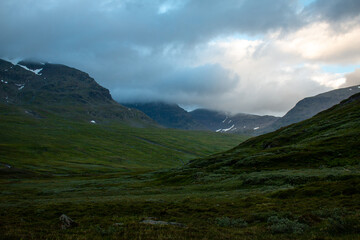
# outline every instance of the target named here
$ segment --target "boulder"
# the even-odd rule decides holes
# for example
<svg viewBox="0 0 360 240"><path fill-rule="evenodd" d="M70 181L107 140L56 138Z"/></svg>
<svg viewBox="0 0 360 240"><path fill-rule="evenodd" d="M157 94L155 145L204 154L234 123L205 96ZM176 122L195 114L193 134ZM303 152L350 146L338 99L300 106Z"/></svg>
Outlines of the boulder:
<svg viewBox="0 0 360 240"><path fill-rule="evenodd" d="M67 215L63 214L59 217L59 219L61 224L61 228L64 229L66 229L78 226L78 224L69 217Z"/></svg>

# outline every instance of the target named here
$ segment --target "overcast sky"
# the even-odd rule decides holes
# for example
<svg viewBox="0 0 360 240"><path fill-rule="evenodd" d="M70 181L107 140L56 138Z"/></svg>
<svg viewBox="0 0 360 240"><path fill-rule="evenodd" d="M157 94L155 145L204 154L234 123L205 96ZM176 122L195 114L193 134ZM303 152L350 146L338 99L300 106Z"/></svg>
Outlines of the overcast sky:
<svg viewBox="0 0 360 240"><path fill-rule="evenodd" d="M188 108L200 107L234 112L282 115L303 98L336 88L360 83L360 0L152 0L0 0L0 56L11 58L35 58L50 62L66 64L89 73L97 82L110 90L114 99L121 102L162 101L177 103Z"/></svg>

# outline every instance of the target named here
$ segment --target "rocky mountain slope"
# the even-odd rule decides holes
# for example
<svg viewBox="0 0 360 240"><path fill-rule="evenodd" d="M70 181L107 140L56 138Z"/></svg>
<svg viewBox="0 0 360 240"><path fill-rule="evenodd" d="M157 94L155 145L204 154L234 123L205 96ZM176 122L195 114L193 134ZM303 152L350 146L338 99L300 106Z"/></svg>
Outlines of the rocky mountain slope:
<svg viewBox="0 0 360 240"><path fill-rule="evenodd" d="M160 102L152 102L148 103L144 103L122 104L128 107L137 109L143 112L149 116L154 120L161 125L169 128L173 128L189 130L209 130L208 128L192 118L191 114L190 114L176 104L172 104Z"/></svg>
<svg viewBox="0 0 360 240"><path fill-rule="evenodd" d="M267 127L276 121L279 117L269 116L263 116L248 114L243 114L241 113L234 115L227 114L223 112L209 110L203 109L198 109L191 112L190 113L193 118L194 119L212 131L221 132L237 133L250 135L254 135L258 131L262 129Z"/></svg>
<svg viewBox="0 0 360 240"><path fill-rule="evenodd" d="M175 128L189 130L203 130L226 133L236 133L249 135L253 135L260 129L266 128L277 120L277 117L269 116L262 116L247 114L239 114L233 115L223 112L204 109L198 109L191 112L187 112L176 104L172 104L160 102L151 102L149 103L143 103L123 104L123 105L131 108L135 108L145 113L161 125L171 128Z"/></svg>
<svg viewBox="0 0 360 240"><path fill-rule="evenodd" d="M96 122L101 121L123 121L134 124L153 124L154 122L146 115L140 111L122 106L113 100L108 90L99 85L97 82L86 73L76 69L67 66L56 64L22 61L17 63L0 60L0 104L22 106L27 113L37 117L46 117L37 113L36 109L46 110L54 113L58 113L65 117L75 118L79 120L92 121Z"/></svg>
<svg viewBox="0 0 360 240"><path fill-rule="evenodd" d="M300 101L289 111L281 118L276 121L272 124L262 129L259 129L258 134L270 132L278 129L284 126L299 122L303 120L308 119L320 112L325 110L339 103L343 100L348 98L353 95L360 92L360 86L354 86L352 87L342 88L323 93L312 97L308 97Z"/></svg>
<svg viewBox="0 0 360 240"><path fill-rule="evenodd" d="M216 132L244 134L256 136L274 131L282 127L308 119L320 112L325 110L335 105L353 95L360 92L360 86L354 86L335 90L316 95L312 97L308 97L300 101L288 112L283 117L267 116L262 116L250 114L239 113L234 115L224 112L205 109L197 109L191 112L187 112L176 104L158 103L126 104L126 106L138 109L144 112L160 124L166 127L184 129L210 130Z"/></svg>

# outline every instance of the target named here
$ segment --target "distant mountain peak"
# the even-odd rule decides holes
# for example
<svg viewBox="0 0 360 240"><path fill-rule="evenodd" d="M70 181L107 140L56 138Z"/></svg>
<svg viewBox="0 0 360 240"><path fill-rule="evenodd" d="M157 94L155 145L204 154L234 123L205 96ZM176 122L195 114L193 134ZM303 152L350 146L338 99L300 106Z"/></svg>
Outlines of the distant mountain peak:
<svg viewBox="0 0 360 240"><path fill-rule="evenodd" d="M189 130L208 130L207 128L192 118L190 113L185 110L178 105L173 103L167 103L160 101L155 102L137 103L128 103L122 104L131 108L135 108L143 112L153 119L161 125L169 128L173 128Z"/></svg>
<svg viewBox="0 0 360 240"><path fill-rule="evenodd" d="M191 112L190 113L193 118L211 130L217 132L233 133L237 133L251 135L255 135L257 130L261 128L264 128L276 121L279 118L272 116L262 116L243 113L233 114L226 113L225 111L219 111L203 109L198 109Z"/></svg>
<svg viewBox="0 0 360 240"><path fill-rule="evenodd" d="M311 97L307 97L298 102L298 103L281 118L275 122L271 125L259 132L260 133L265 133L273 131L285 126L302 121L303 120L308 119L314 116L320 112L325 110L337 104L355 94L360 93L360 86L356 86L349 87L337 89L316 95Z"/></svg>

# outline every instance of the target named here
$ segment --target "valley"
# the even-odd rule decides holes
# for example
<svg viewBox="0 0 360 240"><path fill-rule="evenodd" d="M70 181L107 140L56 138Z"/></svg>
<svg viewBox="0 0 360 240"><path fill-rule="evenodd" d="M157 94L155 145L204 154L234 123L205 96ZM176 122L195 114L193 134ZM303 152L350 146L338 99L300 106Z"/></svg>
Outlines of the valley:
<svg viewBox="0 0 360 240"><path fill-rule="evenodd" d="M338 104L307 119L257 137L201 130L184 130L164 127L143 112L116 103L108 92L87 75L65 66L45 64L49 72L35 71L39 66L23 62L30 71L18 66L2 63L8 71L0 72L8 85L0 87L1 101L0 108L0 239L265 239L357 239L360 233L360 150L359 146L360 126L360 94L355 94ZM58 218L64 214L75 221L76 225L65 228ZM16 85L20 74L30 81L21 89ZM185 113L177 108L178 118L191 126L196 126L186 117L178 117ZM262 117L247 116L249 122L262 121ZM48 82L41 79L47 74ZM53 81L57 84L56 88L51 87Z"/></svg>

